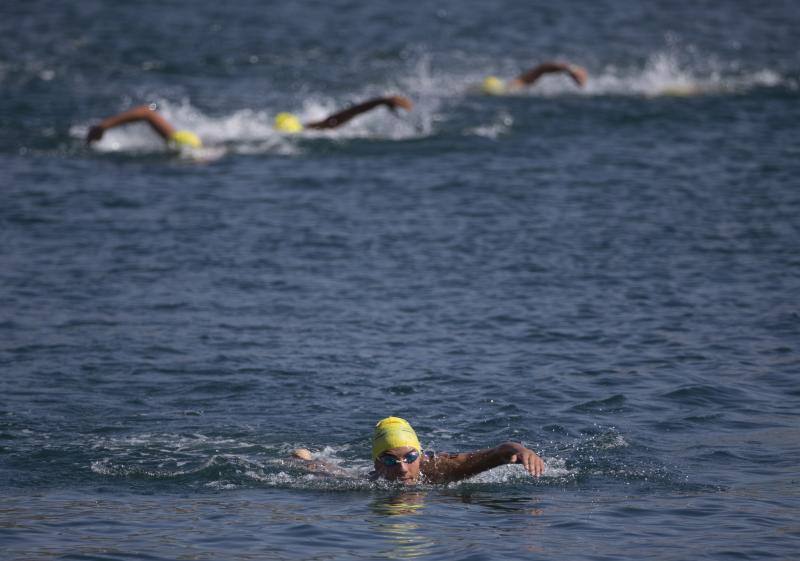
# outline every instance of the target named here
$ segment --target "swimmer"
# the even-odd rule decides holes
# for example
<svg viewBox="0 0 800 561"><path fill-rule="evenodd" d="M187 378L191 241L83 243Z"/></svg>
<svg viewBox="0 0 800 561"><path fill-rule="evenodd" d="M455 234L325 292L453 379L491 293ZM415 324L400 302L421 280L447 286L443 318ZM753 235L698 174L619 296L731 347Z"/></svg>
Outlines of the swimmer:
<svg viewBox="0 0 800 561"><path fill-rule="evenodd" d="M90 127L86 139L87 144L100 140L106 131L112 128L129 123L140 122L147 122L153 130L170 145L177 148L183 147L196 148L202 147L202 143L198 136L189 131L175 129L172 125L157 112L155 104L149 104L136 107L116 115L106 118L96 125Z"/></svg>
<svg viewBox="0 0 800 561"><path fill-rule="evenodd" d="M586 70L579 66L567 63L555 62L547 62L538 65L525 72L512 80L506 82L494 76L490 76L484 79L481 85L481 90L485 93L491 95L500 95L521 90L525 87L533 85L538 80L545 74L563 72L570 76L579 87L583 87L586 83L588 78L588 74Z"/></svg>
<svg viewBox="0 0 800 561"><path fill-rule="evenodd" d="M408 98L401 96L387 96L374 98L333 114L321 120L302 124L296 116L290 113L279 113L275 119L275 128L281 132L298 133L305 129L332 129L341 126L356 116L383 105L393 112L400 108L410 111L414 105Z"/></svg>
<svg viewBox="0 0 800 561"><path fill-rule="evenodd" d="M96 125L90 127L86 139L87 144L100 140L106 131L121 125L137 122L145 122L169 145L174 148L202 148L202 142L197 135L189 131L176 129L162 116L157 112L155 103L135 107L119 114L106 118ZM301 132L304 128L317 129L331 129L341 126L356 116L383 105L394 112L398 107L409 111L414 107L410 100L401 95L375 98L333 114L319 121L303 124L293 115L289 113L279 113L275 120L275 128L282 132L296 133Z"/></svg>
<svg viewBox="0 0 800 561"><path fill-rule="evenodd" d="M462 480L504 464L521 464L529 474L538 477L544 473L544 462L537 454L518 443L506 442L492 448L471 452L451 454L423 451L415 432L406 420L396 417L388 417L375 424L372 445L372 455L374 470L369 477L373 479L381 478L406 485L412 485L422 482L436 484ZM321 473L346 475L342 468L314 459L309 451L301 448L292 452L293 459L304 463L307 470Z"/></svg>

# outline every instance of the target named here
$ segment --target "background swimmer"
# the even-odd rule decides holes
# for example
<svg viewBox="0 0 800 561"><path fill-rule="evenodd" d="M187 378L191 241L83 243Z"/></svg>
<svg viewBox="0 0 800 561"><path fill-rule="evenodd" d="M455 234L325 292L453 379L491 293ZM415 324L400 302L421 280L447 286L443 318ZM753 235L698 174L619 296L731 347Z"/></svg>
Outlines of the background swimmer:
<svg viewBox="0 0 800 561"><path fill-rule="evenodd" d="M587 71L583 68L579 66L567 63L555 62L545 62L534 67L510 81L506 82L495 76L490 76L484 79L481 86L483 92L490 95L500 95L520 90L525 87L532 85L543 75L550 73L564 72L570 76L579 87L583 87L587 81L588 77Z"/></svg>
<svg viewBox="0 0 800 561"><path fill-rule="evenodd" d="M401 96L389 96L384 97L374 98L333 114L321 120L304 124L294 115L290 113L279 113L275 120L275 127L278 131L293 133L301 132L304 128L315 129L331 129L339 127L356 116L383 105L395 113L398 107L410 111L414 105L408 98Z"/></svg>

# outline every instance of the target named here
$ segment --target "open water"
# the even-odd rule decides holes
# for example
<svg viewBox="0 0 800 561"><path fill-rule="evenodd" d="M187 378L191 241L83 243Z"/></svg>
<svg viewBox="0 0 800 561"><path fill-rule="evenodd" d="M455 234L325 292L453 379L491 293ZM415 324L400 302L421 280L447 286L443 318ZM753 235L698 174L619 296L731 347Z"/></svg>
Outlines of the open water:
<svg viewBox="0 0 800 561"><path fill-rule="evenodd" d="M792 1L389 2L27 1L0 3L0 558L9 560L536 559L797 559L800 548L800 241L800 8ZM362 472L367 469L372 424L390 413L410 419L426 448L455 452L520 440L546 459L545 477L535 480L507 465L463 483L404 491L382 484L310 477L283 461L295 445ZM139 103L156 103L170 121L203 137L207 147L198 154L173 154L143 125L116 129L90 149L81 140L92 122ZM376 110L335 131L287 136L272 131L272 118L283 110L311 119L375 95L404 93L416 103L409 115ZM528 92L506 97L477 96L473 86L489 73L509 77L550 58L585 65L591 78L583 91L562 76L548 76Z"/></svg>

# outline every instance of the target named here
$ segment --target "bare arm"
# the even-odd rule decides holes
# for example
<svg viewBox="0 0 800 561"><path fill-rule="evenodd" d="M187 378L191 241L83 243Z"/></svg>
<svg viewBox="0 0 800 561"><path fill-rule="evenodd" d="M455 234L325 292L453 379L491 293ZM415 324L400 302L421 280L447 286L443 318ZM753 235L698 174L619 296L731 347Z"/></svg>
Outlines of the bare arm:
<svg viewBox="0 0 800 561"><path fill-rule="evenodd" d="M527 71L516 78L511 82L512 87L521 87L531 85L536 82L539 78L545 74L559 72L565 72L581 87L586 83L588 75L585 69L581 67L565 63L553 62L546 62L535 67Z"/></svg>
<svg viewBox="0 0 800 561"><path fill-rule="evenodd" d="M297 448L291 454L289 460L300 465L310 473L323 476L344 477L352 477L353 473L346 469L327 461L323 460L315 460L309 450L302 448Z"/></svg>
<svg viewBox="0 0 800 561"><path fill-rule="evenodd" d="M175 131L174 127L155 111L148 106L142 105L105 119L98 124L90 128L87 137L87 143L100 140L105 132L110 129L125 124L135 122L144 121L148 123L154 131L167 142Z"/></svg>
<svg viewBox="0 0 800 561"><path fill-rule="evenodd" d="M453 454L440 454L422 464L421 470L427 479L433 483L442 483L464 479L504 464L521 463L531 475L540 476L544 470L544 463L538 455L518 443L507 442L490 449L467 453Z"/></svg>
<svg viewBox="0 0 800 561"><path fill-rule="evenodd" d="M306 128L321 129L328 129L335 128L345 123L358 115L371 110L379 106L384 105L393 111L399 106L410 111L413 105L411 101L404 97L400 96L391 96L372 99L349 108L333 114L322 120L306 124Z"/></svg>

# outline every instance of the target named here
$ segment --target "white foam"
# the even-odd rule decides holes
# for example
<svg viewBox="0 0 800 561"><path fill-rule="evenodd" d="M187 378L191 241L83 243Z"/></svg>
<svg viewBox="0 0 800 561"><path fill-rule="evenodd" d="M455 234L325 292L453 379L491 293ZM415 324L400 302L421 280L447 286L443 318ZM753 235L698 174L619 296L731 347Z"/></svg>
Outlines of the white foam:
<svg viewBox="0 0 800 561"><path fill-rule="evenodd" d="M519 464L507 464L495 468L477 475L468 480L469 483L495 484L516 483L523 481L534 481L537 479L532 476ZM540 478L547 479L571 477L577 474L577 470L571 470L566 467L565 460L558 458L543 458L545 465L545 469Z"/></svg>
<svg viewBox="0 0 800 561"><path fill-rule="evenodd" d="M580 89L570 77L563 73L548 74L541 77L535 85L505 94L509 97L614 96L689 96L709 94L739 93L757 87L797 87L796 82L771 69L743 69L737 61L723 62L711 55L704 56L692 48L673 44L653 53L642 63L633 63L625 65L609 64L598 69L589 67L587 84ZM421 91L423 95L436 95L445 99L452 99L467 95L481 94L480 84L487 76L496 75L504 79L511 79L534 64L522 65L517 61L478 62L464 72L450 72L431 78L422 75L406 80L409 85L421 89L408 91ZM577 64L582 65L582 60L572 60Z"/></svg>
<svg viewBox="0 0 800 561"><path fill-rule="evenodd" d="M369 84L343 97L320 94L307 95L293 105L234 108L222 115L209 115L195 107L190 100L157 100L158 109L176 128L193 131L205 142L202 150L182 150L180 157L192 160L212 160L229 153L291 156L304 153L303 142L309 139L328 139L332 140L367 139L394 141L422 138L432 135L465 98L475 93L476 87L487 75L498 74L508 79L527 68L517 62L501 61L470 64L466 70L432 70L432 56L423 53L390 83ZM514 93L514 97L603 96L692 96L743 92L756 87L797 87L797 83L770 69L742 70L737 62L723 63L711 56L704 58L692 50L673 45L651 55L644 63L625 66L608 65L598 70L589 68L589 78L585 88L578 88L570 78L562 73L545 75L533 86ZM272 128L275 114L285 111L295 113L302 122L310 122L322 119L334 112L374 97L390 94L407 95L415 103L412 112L400 110L395 114L382 107L356 117L337 129L317 130L308 129L299 134L284 134ZM169 147L145 124L138 123L112 129L92 148L100 152L145 153L166 153ZM494 121L465 130L466 134L495 139L506 133L514 123L509 115L499 115ZM91 122L71 126L70 133L74 138L83 140Z"/></svg>
<svg viewBox="0 0 800 561"><path fill-rule="evenodd" d="M604 68L598 73L591 75L584 92L589 95L635 95L651 97L660 96L691 96L740 92L757 87L773 87L783 84L784 80L777 72L765 69L748 72L743 72L734 65L723 65L712 57L701 62L690 63L682 62L680 56L672 51L656 53L650 56L643 67L630 67L624 68L611 65Z"/></svg>
<svg viewBox="0 0 800 561"><path fill-rule="evenodd" d="M494 120L489 124L467 129L465 134L488 138L495 141L500 136L509 132L512 126L514 121L512 116L506 112L502 112L496 116Z"/></svg>
<svg viewBox="0 0 800 561"><path fill-rule="evenodd" d="M205 488L206 487L216 490L231 490L239 488L239 486L233 483L221 481L214 481L205 484Z"/></svg>
<svg viewBox="0 0 800 561"><path fill-rule="evenodd" d="M623 448L629 446L628 442L620 435L616 435L611 442L604 444L604 448L610 449L615 448Z"/></svg>

